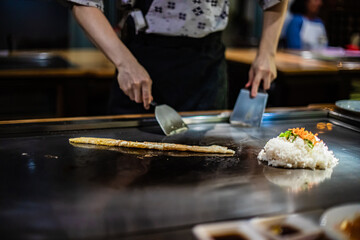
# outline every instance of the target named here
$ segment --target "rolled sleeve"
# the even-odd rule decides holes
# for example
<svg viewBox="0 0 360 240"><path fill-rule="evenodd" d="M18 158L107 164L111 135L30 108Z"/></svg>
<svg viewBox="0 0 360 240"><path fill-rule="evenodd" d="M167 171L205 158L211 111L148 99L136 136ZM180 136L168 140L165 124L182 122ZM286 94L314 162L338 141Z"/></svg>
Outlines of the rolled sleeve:
<svg viewBox="0 0 360 240"><path fill-rule="evenodd" d="M103 0L67 0L68 3L70 3L82 5L86 6L95 7L101 10L102 11L104 11L104 7Z"/></svg>
<svg viewBox="0 0 360 240"><path fill-rule="evenodd" d="M259 3L263 10L265 10L272 7L277 4L281 2L283 0L259 0Z"/></svg>

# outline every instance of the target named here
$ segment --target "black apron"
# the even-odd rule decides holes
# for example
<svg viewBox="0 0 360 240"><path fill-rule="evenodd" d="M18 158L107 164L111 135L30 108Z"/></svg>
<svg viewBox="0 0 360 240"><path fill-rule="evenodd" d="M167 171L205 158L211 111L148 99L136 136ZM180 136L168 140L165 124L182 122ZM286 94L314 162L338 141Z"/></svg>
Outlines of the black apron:
<svg viewBox="0 0 360 240"><path fill-rule="evenodd" d="M132 37L131 41L127 42L126 45L138 61L148 72L153 82L152 89L152 93L155 101L159 104L166 104L178 111L208 110L227 109L227 80L225 56L224 55L225 48L221 40L221 32L214 32L202 38L164 36L153 34L140 33ZM138 104L132 101L123 93L118 84L115 78L111 92L109 107L109 114L120 114L143 113L150 112L154 110L145 111L143 104Z"/></svg>

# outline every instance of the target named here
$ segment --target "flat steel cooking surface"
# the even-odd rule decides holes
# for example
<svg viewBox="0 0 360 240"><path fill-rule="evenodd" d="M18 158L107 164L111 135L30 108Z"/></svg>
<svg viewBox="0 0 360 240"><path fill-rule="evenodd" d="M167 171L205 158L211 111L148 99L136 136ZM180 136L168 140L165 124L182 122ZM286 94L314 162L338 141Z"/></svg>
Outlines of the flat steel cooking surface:
<svg viewBox="0 0 360 240"><path fill-rule="evenodd" d="M29 239L45 237L49 239L121 237L133 233L159 230L170 227L189 226L198 223L230 219L247 218L259 215L299 212L318 209L323 209L339 204L360 201L360 133L330 123L328 118L314 118L293 120L265 122L261 129L233 127L226 123L190 125L190 131L179 136L164 137L159 127L127 128L64 132L50 135L0 138L0 231L2 235ZM320 132L319 136L329 147L340 161L333 171L291 170L270 167L259 163L256 158L257 154L269 139L292 127L304 127L313 132ZM67 142L69 138L81 136L105 137L137 141L154 141L204 145L218 144L232 148L237 152L234 156L211 155L130 149L72 145Z"/></svg>

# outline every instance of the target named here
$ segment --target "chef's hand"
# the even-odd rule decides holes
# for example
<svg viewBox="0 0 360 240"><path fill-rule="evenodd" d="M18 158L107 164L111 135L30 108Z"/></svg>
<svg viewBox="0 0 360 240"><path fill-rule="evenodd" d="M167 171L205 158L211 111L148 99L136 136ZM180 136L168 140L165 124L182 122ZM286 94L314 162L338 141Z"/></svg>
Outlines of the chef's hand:
<svg viewBox="0 0 360 240"><path fill-rule="evenodd" d="M145 69L138 63L136 59L131 56L129 56L126 61L123 61L122 64L117 67L118 73L117 79L120 87L123 92L133 101L137 103L143 103L145 109L149 110L150 103L153 99L151 91L152 81L149 75Z"/></svg>
<svg viewBox="0 0 360 240"><path fill-rule="evenodd" d="M247 88L251 86L251 97L256 97L261 81L263 81L263 86L264 90L268 90L270 88L271 82L275 79L277 75L274 56L271 54L264 54L260 55L261 54L257 55L251 66L249 73L249 77L248 81L245 86Z"/></svg>

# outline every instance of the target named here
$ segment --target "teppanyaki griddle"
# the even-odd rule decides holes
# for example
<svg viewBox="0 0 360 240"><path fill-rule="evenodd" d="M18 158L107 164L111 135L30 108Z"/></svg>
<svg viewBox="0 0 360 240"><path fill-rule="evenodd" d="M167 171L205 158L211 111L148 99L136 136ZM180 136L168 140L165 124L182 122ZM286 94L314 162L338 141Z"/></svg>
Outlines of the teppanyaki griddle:
<svg viewBox="0 0 360 240"><path fill-rule="evenodd" d="M241 219L262 215L292 213L326 208L343 203L360 201L360 130L351 118L343 118L335 113L309 111L300 113L267 114L261 128L242 128L231 126L223 119L215 124L205 117L188 118L190 129L184 134L168 137L163 136L159 127L151 124L142 125L139 119L126 122L112 122L108 128L105 121L36 125L34 130L31 125L14 127L14 136L9 127L0 128L2 134L0 140L0 223L0 231L4 237L27 239L34 237L52 239L76 239L117 238L139 233L159 231L170 228L174 229L199 223L232 219ZM290 127L304 127L313 132L319 132L319 136L341 161L332 171L293 170L274 168L259 163L256 158L257 154L267 141ZM227 146L237 151L233 156L208 155L172 152L163 152L129 149L109 149L105 148L74 146L68 143L68 138L82 136L106 137L138 141L154 141L206 145L216 144ZM46 132L36 132L46 128ZM21 136L21 128L25 129Z"/></svg>

